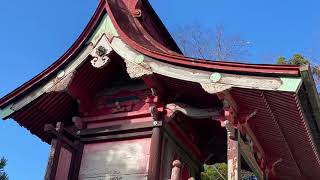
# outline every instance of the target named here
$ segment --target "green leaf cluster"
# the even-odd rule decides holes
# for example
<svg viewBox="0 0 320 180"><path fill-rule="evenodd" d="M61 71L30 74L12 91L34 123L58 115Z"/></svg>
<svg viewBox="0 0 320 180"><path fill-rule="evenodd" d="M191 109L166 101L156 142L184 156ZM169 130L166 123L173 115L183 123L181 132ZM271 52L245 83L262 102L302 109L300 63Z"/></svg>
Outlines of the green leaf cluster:
<svg viewBox="0 0 320 180"><path fill-rule="evenodd" d="M217 164L209 165L204 165L204 172L201 173L201 180L227 180L227 174L228 170L227 165L226 163L215 163ZM244 180L251 179L257 179L255 175L252 172L241 169L239 173L240 177L240 179Z"/></svg>
<svg viewBox="0 0 320 180"><path fill-rule="evenodd" d="M286 57L280 56L278 59L276 63L276 64L285 65L297 65L299 66L308 65L310 64L309 60L305 58L305 57L300 54L295 54L289 59L284 58Z"/></svg>
<svg viewBox="0 0 320 180"><path fill-rule="evenodd" d="M8 176L4 171L4 167L6 166L7 162L7 160L6 159L2 157L0 160L0 180L8 180L9 179Z"/></svg>
<svg viewBox="0 0 320 180"><path fill-rule="evenodd" d="M227 180L227 164L225 163L217 163L213 165L204 165L204 172L201 173L201 180Z"/></svg>
<svg viewBox="0 0 320 180"><path fill-rule="evenodd" d="M281 56L277 59L276 64L283 65L297 65L299 66L310 65L311 69L312 72L315 79L317 83L319 83L320 77L320 66L315 64L312 64L310 60L304 57L303 55L299 54L295 54L289 59L284 58L286 57Z"/></svg>

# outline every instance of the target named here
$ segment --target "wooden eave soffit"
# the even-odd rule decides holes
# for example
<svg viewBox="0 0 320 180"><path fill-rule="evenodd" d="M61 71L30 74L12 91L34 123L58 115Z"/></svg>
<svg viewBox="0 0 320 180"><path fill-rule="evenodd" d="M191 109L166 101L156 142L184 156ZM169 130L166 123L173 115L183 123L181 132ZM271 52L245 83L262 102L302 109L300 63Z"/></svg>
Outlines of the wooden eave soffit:
<svg viewBox="0 0 320 180"><path fill-rule="evenodd" d="M79 55L53 78L45 84L28 95L2 109L1 110L1 117L6 118L39 97L44 93L55 92L68 91L67 87L72 80L72 77L77 68L79 68L90 54L93 58L91 62L94 67L99 68L105 67L110 61L108 54L113 51L123 58L126 65L127 72L132 79L142 78L154 74L159 74L176 79L198 83L199 83L204 90L205 91L211 94L216 94L235 87L240 88L254 89L276 91L297 92L301 84L301 77L267 77L243 75L232 74L198 70L190 68L182 67L162 62L138 52L126 44L120 37L107 14L102 19L92 36L86 44L86 46Z"/></svg>

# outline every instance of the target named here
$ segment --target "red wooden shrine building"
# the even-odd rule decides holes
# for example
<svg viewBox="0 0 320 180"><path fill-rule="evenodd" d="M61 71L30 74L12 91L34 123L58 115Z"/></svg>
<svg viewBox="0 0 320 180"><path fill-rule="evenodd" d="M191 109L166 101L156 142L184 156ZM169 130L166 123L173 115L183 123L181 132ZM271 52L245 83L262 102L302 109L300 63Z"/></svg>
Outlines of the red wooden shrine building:
<svg viewBox="0 0 320 180"><path fill-rule="evenodd" d="M2 119L11 118L44 141L52 145L45 178L58 180L75 179L87 180L91 179L134 180L147 179L152 180L179 179L171 176L171 173L184 180L192 177L199 180L203 163L228 162L228 179L239 179L239 168L249 169L260 179L320 179L319 138L320 119L319 99L309 67L250 64L203 60L184 57L174 41L150 5L146 0L101 0L95 13L84 31L68 51L59 59L38 75L1 99L0 104ZM172 171L173 160L180 160L180 165L177 161Z"/></svg>

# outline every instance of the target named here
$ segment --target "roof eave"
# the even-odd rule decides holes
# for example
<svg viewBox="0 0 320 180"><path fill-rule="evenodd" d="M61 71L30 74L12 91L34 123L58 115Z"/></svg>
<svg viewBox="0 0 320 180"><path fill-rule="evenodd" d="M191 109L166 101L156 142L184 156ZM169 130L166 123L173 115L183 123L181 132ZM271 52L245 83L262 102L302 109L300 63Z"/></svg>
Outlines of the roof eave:
<svg viewBox="0 0 320 180"><path fill-rule="evenodd" d="M319 131L320 129L320 102L319 95L317 91L316 86L311 70L310 66L306 65L308 66L302 66L300 69L301 76L305 87L308 99L311 105L313 114L315 118L316 123Z"/></svg>
<svg viewBox="0 0 320 180"><path fill-rule="evenodd" d="M31 92L35 89L41 86L42 83L54 76L59 72L59 70L69 63L72 60L85 44L85 43L90 37L93 32L94 28L98 25L101 17L105 10L105 0L101 0L94 14L87 25L84 30L77 39L72 45L62 56L46 69L30 80L26 82L11 92L0 99L0 108L4 108L18 99Z"/></svg>

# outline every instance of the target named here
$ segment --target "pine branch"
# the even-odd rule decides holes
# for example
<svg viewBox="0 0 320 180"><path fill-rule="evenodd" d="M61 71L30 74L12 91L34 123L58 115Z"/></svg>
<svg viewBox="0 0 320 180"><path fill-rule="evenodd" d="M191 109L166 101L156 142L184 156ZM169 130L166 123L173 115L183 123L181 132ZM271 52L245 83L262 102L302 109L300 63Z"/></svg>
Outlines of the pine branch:
<svg viewBox="0 0 320 180"><path fill-rule="evenodd" d="M7 161L3 156L0 160L0 180L8 180L8 176L4 171L4 167L6 166L7 162Z"/></svg>

